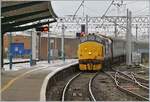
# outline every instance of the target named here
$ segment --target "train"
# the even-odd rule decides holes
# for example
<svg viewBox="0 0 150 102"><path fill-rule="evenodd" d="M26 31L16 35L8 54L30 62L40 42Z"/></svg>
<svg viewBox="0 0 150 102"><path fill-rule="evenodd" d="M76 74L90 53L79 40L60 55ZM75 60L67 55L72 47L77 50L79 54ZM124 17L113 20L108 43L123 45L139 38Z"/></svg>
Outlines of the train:
<svg viewBox="0 0 150 102"><path fill-rule="evenodd" d="M79 69L82 71L88 70L91 71L91 70L96 71L104 69L110 69L112 64L114 64L121 63L126 61L126 40L124 39L115 38L109 37L99 34L89 34L82 37L80 37L80 44L78 45L78 49L77 54L79 62ZM138 42L134 41L136 42L132 42L132 51L138 51L140 49L145 49L149 50L148 43Z"/></svg>

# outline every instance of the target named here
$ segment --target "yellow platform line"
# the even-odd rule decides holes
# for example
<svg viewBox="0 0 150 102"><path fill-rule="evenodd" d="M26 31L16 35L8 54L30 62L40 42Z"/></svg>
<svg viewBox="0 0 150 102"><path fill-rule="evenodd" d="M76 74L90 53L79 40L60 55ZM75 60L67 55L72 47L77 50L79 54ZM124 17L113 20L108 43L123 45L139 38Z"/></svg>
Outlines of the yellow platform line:
<svg viewBox="0 0 150 102"><path fill-rule="evenodd" d="M44 68L40 68L28 71L12 79L5 85L4 86L4 87L0 89L0 93L1 93L10 87L15 81L28 74L37 70L48 68L49 67L42 67Z"/></svg>

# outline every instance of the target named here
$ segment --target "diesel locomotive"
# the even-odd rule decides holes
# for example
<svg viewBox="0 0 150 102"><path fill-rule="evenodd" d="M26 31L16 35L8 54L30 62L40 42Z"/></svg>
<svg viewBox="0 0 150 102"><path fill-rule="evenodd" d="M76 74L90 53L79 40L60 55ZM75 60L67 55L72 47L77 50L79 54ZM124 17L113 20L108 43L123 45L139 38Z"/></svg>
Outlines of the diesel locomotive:
<svg viewBox="0 0 150 102"><path fill-rule="evenodd" d="M80 38L80 44L79 44L77 53L79 61L79 66L80 70L101 70L102 68L106 69L110 69L111 65L114 64L119 64L126 61L126 45L127 41L124 39L112 37L111 38L103 35L97 34L88 34L88 35L81 37ZM132 40L132 50L133 52L137 52L142 54L144 53L148 53L149 51L149 43L144 41L142 41Z"/></svg>
<svg viewBox="0 0 150 102"><path fill-rule="evenodd" d="M80 43L78 47L78 52L79 66L80 70L101 70L103 66L107 65L109 67L111 65L112 51L112 40L110 38L100 35L92 34L90 34L80 38Z"/></svg>

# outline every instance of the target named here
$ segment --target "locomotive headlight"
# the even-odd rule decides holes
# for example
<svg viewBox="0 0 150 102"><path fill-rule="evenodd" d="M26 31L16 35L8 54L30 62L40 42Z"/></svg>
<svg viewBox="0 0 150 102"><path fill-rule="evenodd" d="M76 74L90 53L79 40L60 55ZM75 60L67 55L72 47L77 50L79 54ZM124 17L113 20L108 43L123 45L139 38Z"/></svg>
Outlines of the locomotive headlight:
<svg viewBox="0 0 150 102"><path fill-rule="evenodd" d="M88 52L89 55L93 54L91 53L93 52Z"/></svg>

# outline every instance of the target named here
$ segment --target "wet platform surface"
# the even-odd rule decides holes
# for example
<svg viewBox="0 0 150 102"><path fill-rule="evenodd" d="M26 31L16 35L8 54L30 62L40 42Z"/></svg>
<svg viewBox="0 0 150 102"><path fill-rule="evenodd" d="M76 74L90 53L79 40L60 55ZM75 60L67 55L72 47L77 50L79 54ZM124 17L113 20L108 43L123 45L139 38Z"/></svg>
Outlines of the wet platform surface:
<svg viewBox="0 0 150 102"><path fill-rule="evenodd" d="M65 67L67 65L74 65L72 64L77 63L77 60L66 60L65 63L61 61L56 62L58 63L47 64L47 62L39 63L35 66L31 67L27 69L28 68L23 68L19 70L15 71L3 71L1 77L2 88L1 91L2 101L40 101L40 94L44 79L46 78L46 76L57 69Z"/></svg>

